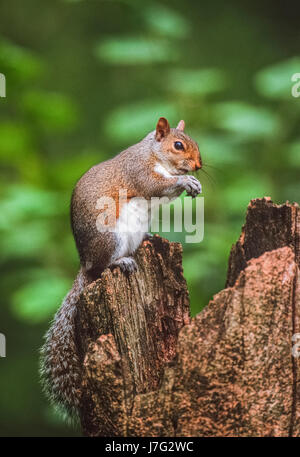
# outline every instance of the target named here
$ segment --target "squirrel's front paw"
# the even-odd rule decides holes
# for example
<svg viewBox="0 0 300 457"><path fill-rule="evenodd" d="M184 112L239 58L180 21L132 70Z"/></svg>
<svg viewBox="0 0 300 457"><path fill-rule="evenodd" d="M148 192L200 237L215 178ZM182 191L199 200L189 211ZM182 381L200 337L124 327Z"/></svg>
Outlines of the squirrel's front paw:
<svg viewBox="0 0 300 457"><path fill-rule="evenodd" d="M122 272L125 273L132 273L138 270L136 269L138 268L135 260L131 257L121 257L121 258L115 261L111 266L111 268L115 268L115 267L119 266Z"/></svg>
<svg viewBox="0 0 300 457"><path fill-rule="evenodd" d="M189 196L195 197L202 192L202 188L201 183L193 176L190 175L186 176L182 176L182 181L181 183L183 187L186 191Z"/></svg>

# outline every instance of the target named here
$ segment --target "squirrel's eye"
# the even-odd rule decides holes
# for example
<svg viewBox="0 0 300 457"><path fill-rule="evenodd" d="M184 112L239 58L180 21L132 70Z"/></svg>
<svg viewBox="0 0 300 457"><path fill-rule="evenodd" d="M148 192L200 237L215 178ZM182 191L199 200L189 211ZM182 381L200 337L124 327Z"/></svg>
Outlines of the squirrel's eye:
<svg viewBox="0 0 300 457"><path fill-rule="evenodd" d="M184 146L183 146L182 142L178 141L177 140L174 144L175 149L178 150L184 150Z"/></svg>

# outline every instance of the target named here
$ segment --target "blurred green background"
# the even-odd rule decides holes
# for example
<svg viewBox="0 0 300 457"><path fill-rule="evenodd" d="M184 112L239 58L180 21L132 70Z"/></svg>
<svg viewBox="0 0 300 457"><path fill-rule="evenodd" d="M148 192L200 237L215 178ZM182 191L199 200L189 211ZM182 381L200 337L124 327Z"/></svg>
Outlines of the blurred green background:
<svg viewBox="0 0 300 457"><path fill-rule="evenodd" d="M69 203L72 189L77 179L91 166L112 156L137 141L154 128L159 115L167 117L173 126L182 118L186 121L186 131L199 142L207 174L200 174L205 200L205 234L203 243L184 245L184 271L189 285L193 315L199 312L214 294L224 287L228 255L232 244L239 235L248 202L252 198L270 195L277 202L300 200L300 135L299 131L300 99L291 96L291 75L300 71L299 6L262 0L249 2L229 1L116 1L12 0L0 3L0 72L6 76L6 98L0 98L0 161L1 165L0 212L1 288L0 331L7 337L7 357L0 359L0 436L68 436L80 434L79 430L68 427L55 415L42 395L38 380L38 351L50 320L72 283L78 268L78 260L69 224ZM172 240L184 240L184 234L170 234Z"/></svg>

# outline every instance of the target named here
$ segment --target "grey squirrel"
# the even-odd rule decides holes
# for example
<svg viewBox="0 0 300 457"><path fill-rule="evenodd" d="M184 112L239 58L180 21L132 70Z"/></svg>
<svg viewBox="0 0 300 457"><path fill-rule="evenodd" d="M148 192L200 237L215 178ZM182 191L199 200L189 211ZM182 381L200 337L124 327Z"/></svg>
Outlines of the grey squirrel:
<svg viewBox="0 0 300 457"><path fill-rule="evenodd" d="M145 237L146 232L141 215L144 207L139 205L138 197L148 201L153 197L168 197L173 200L186 189L188 195L194 197L201 192L201 183L193 176L184 174L201 168L202 164L198 144L184 133L184 121L180 121L176 128L170 128L169 123L163 116L158 121L155 130L150 133L141 141L125 150L113 158L91 168L79 179L72 194L71 207L71 226L79 255L81 267L72 287L55 316L51 326L45 336L45 342L41 350L41 374L44 391L52 403L71 416L76 415L80 406L81 394L81 372L82 362L76 343L75 321L77 300L84 287L99 277L104 269L118 267L126 274L132 274L137 268L133 255ZM98 206L101 198L105 201L112 201L116 204L105 210L105 218L99 218L103 209ZM126 189L126 197L120 202L119 189Z"/></svg>

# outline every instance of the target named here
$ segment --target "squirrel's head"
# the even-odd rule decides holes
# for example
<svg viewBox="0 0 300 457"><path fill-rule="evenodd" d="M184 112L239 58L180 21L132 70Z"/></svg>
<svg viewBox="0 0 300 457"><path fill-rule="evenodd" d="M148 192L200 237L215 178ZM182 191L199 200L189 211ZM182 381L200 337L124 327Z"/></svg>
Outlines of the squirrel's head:
<svg viewBox="0 0 300 457"><path fill-rule="evenodd" d="M163 117L160 117L156 126L155 137L156 146L155 149L159 155L159 159L172 170L173 174L181 175L191 171L199 170L202 166L201 157L197 143L184 133L185 124L183 120L179 122L176 128L171 128L167 119Z"/></svg>

